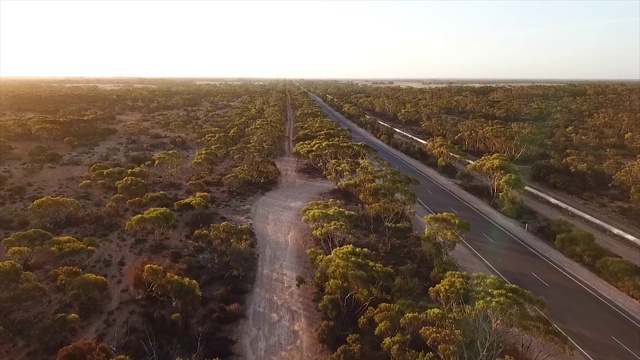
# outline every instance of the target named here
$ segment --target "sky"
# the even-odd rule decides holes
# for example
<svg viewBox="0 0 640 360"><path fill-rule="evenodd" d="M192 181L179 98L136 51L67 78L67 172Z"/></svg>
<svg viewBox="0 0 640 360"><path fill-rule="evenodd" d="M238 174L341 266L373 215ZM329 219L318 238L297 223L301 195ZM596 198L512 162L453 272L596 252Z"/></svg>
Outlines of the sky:
<svg viewBox="0 0 640 360"><path fill-rule="evenodd" d="M227 77L294 78L376 78L573 79L640 79L640 1L505 1L323 2L302 1L260 2L82 1L61 2L13 1L0 0L0 76Z"/></svg>

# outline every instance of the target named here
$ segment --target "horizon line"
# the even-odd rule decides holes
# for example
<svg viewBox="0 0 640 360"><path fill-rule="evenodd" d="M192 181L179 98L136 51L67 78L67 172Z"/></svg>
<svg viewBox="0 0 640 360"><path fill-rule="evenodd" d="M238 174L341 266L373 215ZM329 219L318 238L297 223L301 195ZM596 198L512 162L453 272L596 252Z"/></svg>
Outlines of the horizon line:
<svg viewBox="0 0 640 360"><path fill-rule="evenodd" d="M413 78L405 77L262 77L240 76L101 76L83 75L57 76L35 75L16 75L4 76L0 75L0 79L190 79L188 80L207 79L242 80L352 80L370 80L374 81L378 80L391 81L496 81L501 81L505 80L512 81L615 81L640 82L640 78L528 78L524 77L520 78L516 77L495 78L471 77L417 77Z"/></svg>

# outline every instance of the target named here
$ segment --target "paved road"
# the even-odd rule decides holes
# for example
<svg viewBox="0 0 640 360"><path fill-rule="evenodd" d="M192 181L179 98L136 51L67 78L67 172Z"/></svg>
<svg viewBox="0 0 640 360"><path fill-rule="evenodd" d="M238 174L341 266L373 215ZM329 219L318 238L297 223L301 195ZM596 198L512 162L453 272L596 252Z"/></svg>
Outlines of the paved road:
<svg viewBox="0 0 640 360"><path fill-rule="evenodd" d="M564 271L554 262L513 235L489 217L483 214L468 202L436 182L428 173L415 166L402 154L393 150L350 122L315 96L311 95L330 118L351 129L354 140L366 143L376 149L379 157L387 161L402 172L419 180L420 184L412 189L418 197L420 204L430 212L451 212L470 222L472 231L467 236L466 246L499 275L509 282L529 290L546 299L552 321L566 333L577 348L576 353L587 359L640 359L640 323L631 315L607 300L586 284Z"/></svg>

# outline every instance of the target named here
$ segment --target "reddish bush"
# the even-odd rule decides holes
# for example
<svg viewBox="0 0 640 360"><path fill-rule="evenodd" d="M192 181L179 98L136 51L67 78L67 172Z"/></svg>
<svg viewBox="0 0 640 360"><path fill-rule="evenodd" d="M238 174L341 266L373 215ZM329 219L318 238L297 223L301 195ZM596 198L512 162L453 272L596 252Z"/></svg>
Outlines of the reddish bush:
<svg viewBox="0 0 640 360"><path fill-rule="evenodd" d="M78 341L62 348L58 351L57 360L109 360L113 355L113 353L107 345L90 341L82 340L84 341Z"/></svg>

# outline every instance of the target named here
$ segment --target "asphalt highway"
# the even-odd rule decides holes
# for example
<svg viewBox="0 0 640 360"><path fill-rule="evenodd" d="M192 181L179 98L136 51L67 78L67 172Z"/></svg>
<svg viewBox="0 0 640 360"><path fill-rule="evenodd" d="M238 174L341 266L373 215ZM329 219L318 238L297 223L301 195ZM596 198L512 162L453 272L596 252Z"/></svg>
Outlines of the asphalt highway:
<svg viewBox="0 0 640 360"><path fill-rule="evenodd" d="M508 231L492 218L495 214L478 208L440 184L427 172L412 164L406 155L397 152L362 129L356 126L326 104L314 94L310 96L320 105L329 118L350 129L354 140L368 144L376 150L379 157L387 161L402 172L419 180L420 184L412 188L418 198L418 202L430 213L447 212L454 213L471 224L471 231L467 236L464 244L499 276L511 283L531 291L546 300L549 311L549 317L570 339L576 349L576 354L588 359L640 359L640 321L608 300L589 285L576 278L563 270L562 266L528 245L513 232Z"/></svg>

